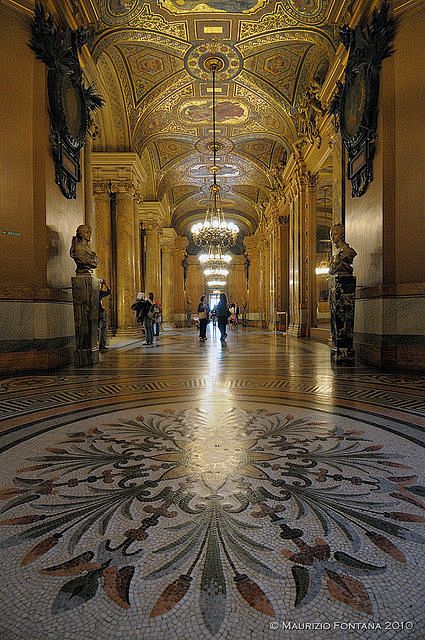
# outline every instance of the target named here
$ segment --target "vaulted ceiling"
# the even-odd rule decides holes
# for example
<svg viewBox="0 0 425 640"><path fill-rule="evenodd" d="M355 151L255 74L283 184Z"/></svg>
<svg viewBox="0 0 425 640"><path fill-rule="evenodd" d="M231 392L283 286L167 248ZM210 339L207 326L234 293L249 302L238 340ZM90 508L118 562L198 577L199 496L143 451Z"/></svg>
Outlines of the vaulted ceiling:
<svg viewBox="0 0 425 640"><path fill-rule="evenodd" d="M93 48L93 55L108 88L107 99L113 112L115 145L123 150L134 149L143 157L150 157L154 172L155 198L167 198L171 208L172 222L178 233L190 235L190 225L203 218L208 199L210 182L212 118L211 76L204 66L205 59L213 54L221 57L225 66L217 75L217 127L219 144L218 163L222 168L218 175L226 218L237 222L244 234L254 232L258 219L258 205L267 199L271 168L289 151L296 136L294 120L299 98L313 79L321 85L325 77L336 46L335 14L341 11L341 4L326 0L204 0L99 0L101 21Z"/></svg>

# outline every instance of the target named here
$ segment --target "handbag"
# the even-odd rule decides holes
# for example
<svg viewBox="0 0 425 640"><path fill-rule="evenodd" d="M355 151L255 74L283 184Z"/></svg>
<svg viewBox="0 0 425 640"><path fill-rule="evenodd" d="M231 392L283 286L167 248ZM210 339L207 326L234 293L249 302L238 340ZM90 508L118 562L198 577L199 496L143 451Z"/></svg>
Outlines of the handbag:
<svg viewBox="0 0 425 640"><path fill-rule="evenodd" d="M150 310L147 315L148 315L149 318L155 321L159 318L160 312L160 311L157 305L152 305Z"/></svg>
<svg viewBox="0 0 425 640"><path fill-rule="evenodd" d="M198 318L199 320L203 320L206 319L206 312L204 311L202 311L198 313Z"/></svg>

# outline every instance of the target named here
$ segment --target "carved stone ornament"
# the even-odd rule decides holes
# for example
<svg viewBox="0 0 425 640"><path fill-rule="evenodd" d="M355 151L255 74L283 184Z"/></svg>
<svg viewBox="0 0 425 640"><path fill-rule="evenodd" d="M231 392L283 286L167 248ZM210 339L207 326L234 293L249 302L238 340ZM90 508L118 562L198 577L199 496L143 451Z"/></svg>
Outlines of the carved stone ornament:
<svg viewBox="0 0 425 640"><path fill-rule="evenodd" d="M42 4L36 3L34 18L31 27L31 37L29 45L39 59L48 66L47 79L49 110L51 122L51 133L52 153L55 163L56 174L55 179L65 197L69 199L76 197L76 185L81 179L80 152L85 143L91 122L91 113L103 106L104 100L96 94L94 85L85 86L78 58L78 50L90 41L94 30L90 27L80 27L74 31L68 27L64 28L56 25L51 15L47 14Z"/></svg>
<svg viewBox="0 0 425 640"><path fill-rule="evenodd" d="M359 197L364 194L373 178L373 160L375 152L375 145L379 98L379 79L382 60L393 53L392 43L398 23L389 13L389 5L385 1L380 10L373 12L371 23L363 27L359 25L352 29L347 26L341 27L340 38L349 53L345 75L345 84L338 83L336 92L329 106L329 112L335 117L336 127L340 126L343 141L348 153L348 161L347 176L352 184L352 197Z"/></svg>
<svg viewBox="0 0 425 640"><path fill-rule="evenodd" d="M319 97L321 86L314 80L311 84L300 97L298 105L298 114L296 120L297 138L292 145L296 158L301 150L307 143L314 144L320 149L321 143L321 138L318 126L318 117L324 115L326 111L321 102Z"/></svg>

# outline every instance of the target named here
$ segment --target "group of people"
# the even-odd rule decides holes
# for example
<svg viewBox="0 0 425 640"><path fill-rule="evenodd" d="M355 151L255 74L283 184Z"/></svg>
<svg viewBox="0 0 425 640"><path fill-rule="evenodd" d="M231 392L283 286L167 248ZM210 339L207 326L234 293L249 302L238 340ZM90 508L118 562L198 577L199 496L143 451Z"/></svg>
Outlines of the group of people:
<svg viewBox="0 0 425 640"><path fill-rule="evenodd" d="M229 320L232 316L237 320L236 312L236 308L239 309L238 305L234 303L229 304L225 293L221 293L219 297L219 301L212 311L210 309L205 295L201 296L198 308L199 334L200 341L205 342L207 339L206 334L207 326L210 321L210 317L212 316L216 319L220 333L220 339L223 344L226 340L227 336L227 328Z"/></svg>
<svg viewBox="0 0 425 640"><path fill-rule="evenodd" d="M142 326L145 337L145 341L143 344L147 346L153 346L154 337L159 337L162 318L162 307L160 302L154 298L154 293L150 292L147 299L143 292L139 292L136 297L136 301L131 306L132 310L135 311L137 320Z"/></svg>

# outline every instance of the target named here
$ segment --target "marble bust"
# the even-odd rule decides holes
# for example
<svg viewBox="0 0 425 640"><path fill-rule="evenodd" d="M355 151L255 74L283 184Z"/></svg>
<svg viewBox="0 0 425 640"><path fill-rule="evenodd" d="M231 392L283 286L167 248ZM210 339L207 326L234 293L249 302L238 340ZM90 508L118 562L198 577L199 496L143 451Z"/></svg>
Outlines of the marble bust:
<svg viewBox="0 0 425 640"><path fill-rule="evenodd" d="M87 225L81 225L76 229L76 234L73 238L70 250L70 255L74 260L77 267L76 274L91 274L93 270L98 266L99 259L94 251L90 248L90 244L92 233L91 227Z"/></svg>
<svg viewBox="0 0 425 640"><path fill-rule="evenodd" d="M329 271L330 275L353 275L353 268L352 264L357 253L345 240L345 233L344 226L339 223L332 226L330 232L330 237L336 249L335 253L332 256Z"/></svg>

